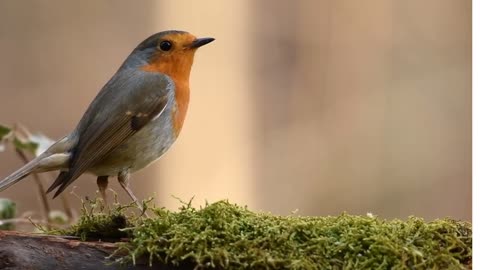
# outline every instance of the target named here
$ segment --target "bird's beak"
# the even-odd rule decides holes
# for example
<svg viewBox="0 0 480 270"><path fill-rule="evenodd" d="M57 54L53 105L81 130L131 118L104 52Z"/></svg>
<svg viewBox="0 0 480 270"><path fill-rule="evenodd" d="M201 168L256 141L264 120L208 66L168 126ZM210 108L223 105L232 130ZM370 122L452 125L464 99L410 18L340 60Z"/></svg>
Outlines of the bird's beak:
<svg viewBox="0 0 480 270"><path fill-rule="evenodd" d="M190 45L189 47L193 49L195 49L207 44L215 40L216 39L208 37L206 38L198 38L193 41Z"/></svg>

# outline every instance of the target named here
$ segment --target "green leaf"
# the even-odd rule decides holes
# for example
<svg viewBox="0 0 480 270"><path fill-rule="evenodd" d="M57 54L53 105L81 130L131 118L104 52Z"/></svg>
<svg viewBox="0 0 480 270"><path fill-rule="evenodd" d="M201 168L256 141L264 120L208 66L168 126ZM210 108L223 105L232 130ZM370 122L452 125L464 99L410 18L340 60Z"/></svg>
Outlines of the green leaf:
<svg viewBox="0 0 480 270"><path fill-rule="evenodd" d="M0 126L0 140L1 140L7 135L11 132L11 129L5 126L1 125Z"/></svg>
<svg viewBox="0 0 480 270"><path fill-rule="evenodd" d="M14 229L14 224L10 223L2 223L1 219L11 219L15 217L16 208L16 204L12 201L8 199L2 198L0 198L0 229L5 230L10 230Z"/></svg>
<svg viewBox="0 0 480 270"><path fill-rule="evenodd" d="M38 147L38 143L37 143L30 141L26 141L22 140L17 137L15 137L13 141L14 146L19 150L27 151L33 154L35 154L36 151Z"/></svg>

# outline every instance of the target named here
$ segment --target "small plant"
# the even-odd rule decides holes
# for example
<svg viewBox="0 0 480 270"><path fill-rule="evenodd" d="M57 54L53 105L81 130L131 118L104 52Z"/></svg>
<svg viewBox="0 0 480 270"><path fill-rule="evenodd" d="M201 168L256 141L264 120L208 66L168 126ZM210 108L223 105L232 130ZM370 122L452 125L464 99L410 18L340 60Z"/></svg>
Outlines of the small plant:
<svg viewBox="0 0 480 270"><path fill-rule="evenodd" d="M132 237L125 229L136 225L142 217L135 214L135 210L138 210L136 204L133 202L127 205L121 205L118 201L117 195L114 193L114 203L111 209L106 207L102 199L96 198L93 200L87 199L81 199L82 205L81 214L76 224L73 225L66 229L58 230L53 230L43 229L43 231L48 233L80 237L79 238L84 241L89 240L117 241L123 238Z"/></svg>

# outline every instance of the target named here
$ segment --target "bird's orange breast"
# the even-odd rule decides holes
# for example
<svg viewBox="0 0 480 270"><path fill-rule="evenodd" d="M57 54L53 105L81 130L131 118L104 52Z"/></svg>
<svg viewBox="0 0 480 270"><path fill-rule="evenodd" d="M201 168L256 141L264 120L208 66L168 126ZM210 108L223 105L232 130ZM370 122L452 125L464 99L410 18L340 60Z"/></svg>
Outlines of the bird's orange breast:
<svg viewBox="0 0 480 270"><path fill-rule="evenodd" d="M172 111L170 112L171 114L175 136L177 138L183 126L189 103L190 96L189 79L190 72L193 61L193 55L177 54L175 55L170 55L167 57L163 56L142 67L141 70L152 72L159 72L170 76L174 82L175 86L175 97L176 105Z"/></svg>
<svg viewBox="0 0 480 270"><path fill-rule="evenodd" d="M176 86L175 96L176 104L176 108L172 112L173 127L174 129L175 135L177 138L183 126L186 115L189 103L190 93L188 81L186 85L182 82L175 82Z"/></svg>

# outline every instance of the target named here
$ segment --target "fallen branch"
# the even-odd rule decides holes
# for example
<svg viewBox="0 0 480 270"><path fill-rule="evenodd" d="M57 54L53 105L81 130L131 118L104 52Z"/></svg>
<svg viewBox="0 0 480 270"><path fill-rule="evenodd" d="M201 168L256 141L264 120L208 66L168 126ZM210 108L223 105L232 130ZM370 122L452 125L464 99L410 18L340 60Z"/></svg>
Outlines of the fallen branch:
<svg viewBox="0 0 480 270"><path fill-rule="evenodd" d="M20 233L11 231L0 231L0 269L36 269L40 270L61 269L82 269L86 270L111 269L154 269L160 266L153 264L153 268L149 267L145 261L137 261L137 265L121 265L115 262L114 258L110 259L106 258L117 248L117 244L105 242L85 242L77 240L75 237L66 237L46 235ZM183 269L163 266L162 269Z"/></svg>

